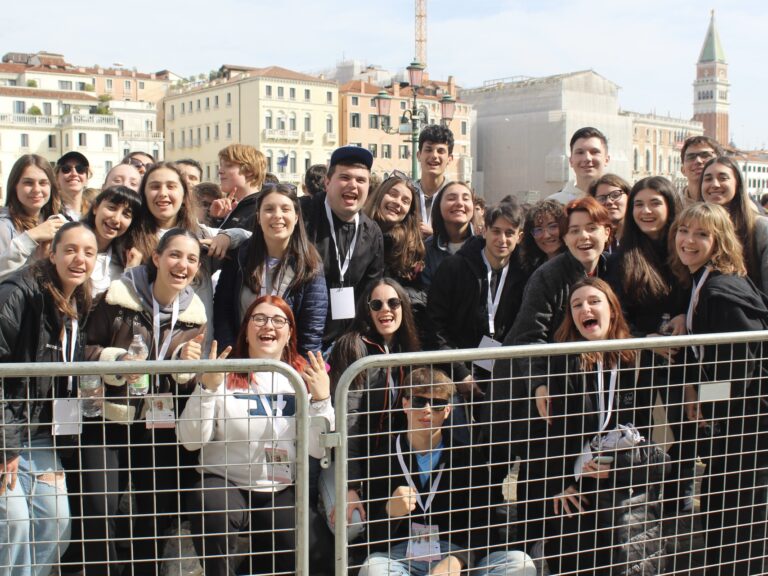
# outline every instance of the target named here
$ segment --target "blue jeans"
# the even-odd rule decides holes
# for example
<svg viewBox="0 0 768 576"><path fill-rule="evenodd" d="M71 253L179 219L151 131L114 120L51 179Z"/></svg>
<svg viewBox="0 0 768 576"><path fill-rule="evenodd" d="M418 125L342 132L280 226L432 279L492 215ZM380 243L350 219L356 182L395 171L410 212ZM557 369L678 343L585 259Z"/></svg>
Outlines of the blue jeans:
<svg viewBox="0 0 768 576"><path fill-rule="evenodd" d="M420 561L413 561L406 559L407 542L403 542L392 547L388 553L374 553L366 559L360 571L358 576L427 576L435 563ZM536 568L531 558L522 551L499 551L482 558L477 564L477 569L472 572L473 576L537 576ZM441 540L441 552L443 557L457 547Z"/></svg>
<svg viewBox="0 0 768 576"><path fill-rule="evenodd" d="M336 464L334 461L330 467L321 471L318 484L319 497L323 504L325 515L325 519L329 529L335 534L335 530L331 523L330 517L331 511L335 509L335 502L336 498L335 487L335 468ZM356 510L353 514L352 522L347 527L347 532L348 542L352 542L361 536L365 530L365 525L362 520L359 511Z"/></svg>
<svg viewBox="0 0 768 576"><path fill-rule="evenodd" d="M24 444L20 452L17 482L14 489L7 488L5 493L0 497L0 576L47 576L60 559L69 544L71 523L65 476L60 460L52 446L52 439L47 437L33 439L31 444Z"/></svg>

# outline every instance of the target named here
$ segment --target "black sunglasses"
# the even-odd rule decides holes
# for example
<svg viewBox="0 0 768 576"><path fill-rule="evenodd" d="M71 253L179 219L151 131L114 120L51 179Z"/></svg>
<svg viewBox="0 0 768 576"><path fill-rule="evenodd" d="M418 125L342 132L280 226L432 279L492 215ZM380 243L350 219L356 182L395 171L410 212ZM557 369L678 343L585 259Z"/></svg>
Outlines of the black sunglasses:
<svg viewBox="0 0 768 576"><path fill-rule="evenodd" d="M432 398L421 396L412 396L410 399L411 407L414 409L424 409L428 405L433 409L439 411L445 410L449 404L449 400L436 398Z"/></svg>
<svg viewBox="0 0 768 576"><path fill-rule="evenodd" d="M81 164L73 165L69 164L65 164L60 166L60 170L63 174L67 175L74 170L80 175L86 174L88 170L87 166Z"/></svg>
<svg viewBox="0 0 768 576"><path fill-rule="evenodd" d="M376 299L369 300L368 305L371 310L375 312L381 311L385 302L390 310L396 310L400 308L403 302L397 297L393 297L388 299L384 301Z"/></svg>
<svg viewBox="0 0 768 576"><path fill-rule="evenodd" d="M145 163L138 160L134 158L130 158L123 162L124 164L128 164L138 169L144 168L145 170L149 170L154 164L153 162L149 162Z"/></svg>

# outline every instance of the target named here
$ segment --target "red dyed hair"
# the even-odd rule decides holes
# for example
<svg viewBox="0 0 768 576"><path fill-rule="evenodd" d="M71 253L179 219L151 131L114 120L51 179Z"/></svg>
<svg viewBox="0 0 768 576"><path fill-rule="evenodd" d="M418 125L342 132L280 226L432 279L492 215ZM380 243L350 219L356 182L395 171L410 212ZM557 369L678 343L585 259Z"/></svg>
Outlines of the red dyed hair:
<svg viewBox="0 0 768 576"><path fill-rule="evenodd" d="M285 301L278 296L264 295L256 299L248 308L244 317L230 358L249 358L249 349L247 341L248 331L251 316L255 308L264 303L277 307L286 317L291 331L288 342L282 353L281 360L294 368L300 374L308 362L297 352L297 338L295 328L295 320L291 309ZM228 376L227 388L248 388L248 381L249 375L244 373L233 373Z"/></svg>
<svg viewBox="0 0 768 576"><path fill-rule="evenodd" d="M560 230L561 238L564 238L567 232L571 215L576 212L584 212L588 214L592 222L600 226L605 226L609 228L611 236L613 233L613 227L607 209L590 196L585 197L573 200L566 205L563 215L560 221ZM611 238L609 237L609 243Z"/></svg>

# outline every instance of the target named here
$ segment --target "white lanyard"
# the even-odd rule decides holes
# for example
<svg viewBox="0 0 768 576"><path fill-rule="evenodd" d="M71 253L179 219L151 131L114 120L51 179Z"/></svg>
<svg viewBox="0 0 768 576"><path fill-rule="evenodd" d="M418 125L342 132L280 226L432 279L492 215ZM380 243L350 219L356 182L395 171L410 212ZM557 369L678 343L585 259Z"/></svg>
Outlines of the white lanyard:
<svg viewBox="0 0 768 576"><path fill-rule="evenodd" d="M170 345L175 325L178 319L179 313L179 296L177 295L173 302L172 309L171 324L168 332L163 342L161 347L159 343L160 333L160 317L159 304L153 296L153 336L155 352L155 359L160 360L164 359ZM156 388L159 392L159 386L160 374L155 375Z"/></svg>
<svg viewBox="0 0 768 576"><path fill-rule="evenodd" d="M599 406L600 432L604 431L610 421L613 409L617 375L617 367L611 368L608 398L608 407L605 406L604 393L604 386L603 365L601 361L597 361L597 368L598 402Z"/></svg>
<svg viewBox="0 0 768 576"><path fill-rule="evenodd" d="M68 340L69 340L66 329L66 326L63 327L62 332L61 346L62 348L62 356L64 364L74 362L79 324L77 318L71 318L71 324L72 340L69 344L69 359L67 356ZM68 391L73 392L73 376L69 375L68 378Z"/></svg>
<svg viewBox="0 0 768 576"><path fill-rule="evenodd" d="M330 229L330 233L336 250L337 264L339 268L340 282L343 286L344 277L350 264L351 258L354 251L358 235L359 227L359 213L355 214L354 219L355 231L343 263L341 261L339 249L339 245L337 239L331 209L326 198L324 205Z"/></svg>
<svg viewBox="0 0 768 576"><path fill-rule="evenodd" d="M418 183L418 188L420 201L421 215L421 219L425 224L430 225L431 219L431 210L428 211L426 207L426 195L422 187L421 180ZM430 198L433 200L442 189L446 187L446 185L450 183L446 177L443 183L438 189Z"/></svg>
<svg viewBox="0 0 768 576"><path fill-rule="evenodd" d="M483 260L487 269L488 277L487 302L487 308L489 331L492 338L495 332L495 315L498 308L509 267L509 261L504 267L497 286L495 298L492 298L491 289L493 270L487 258L484 249L481 253Z"/></svg>
<svg viewBox="0 0 768 576"><path fill-rule="evenodd" d="M387 367L387 384L389 389L390 397L390 407L394 408L395 400L396 402L397 392L392 375L391 367ZM385 354L389 354L390 350L385 342L384 347Z"/></svg>
<svg viewBox="0 0 768 576"><path fill-rule="evenodd" d="M436 491L442 476L445 463L440 464L439 472L431 485L428 497L425 503L422 502L420 491L416 488L409 471L404 461L400 441L402 436L398 435L396 442L396 447L397 455L402 471L409 486L415 493L417 502L425 515L427 513L436 494Z"/></svg>
<svg viewBox="0 0 768 576"><path fill-rule="evenodd" d="M692 325L694 313L698 304L700 292L712 269L707 266L698 283L695 284L692 288L692 292L686 317L686 327L689 334L693 333ZM692 350L696 359L700 359L703 355L703 346L700 347L692 346Z"/></svg>

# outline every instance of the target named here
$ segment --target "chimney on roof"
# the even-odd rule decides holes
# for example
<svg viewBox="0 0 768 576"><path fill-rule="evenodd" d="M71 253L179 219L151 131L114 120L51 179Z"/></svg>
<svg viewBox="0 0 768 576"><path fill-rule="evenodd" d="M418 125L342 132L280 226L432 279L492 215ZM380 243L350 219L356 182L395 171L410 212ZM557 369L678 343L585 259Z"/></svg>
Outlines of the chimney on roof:
<svg viewBox="0 0 768 576"><path fill-rule="evenodd" d="M454 78L451 74L448 78L447 82L448 86L447 87L448 93L451 97L455 98L456 96L456 89L455 80Z"/></svg>
<svg viewBox="0 0 768 576"><path fill-rule="evenodd" d="M399 82L395 81L392 85L393 97L399 97L400 95L400 86Z"/></svg>

